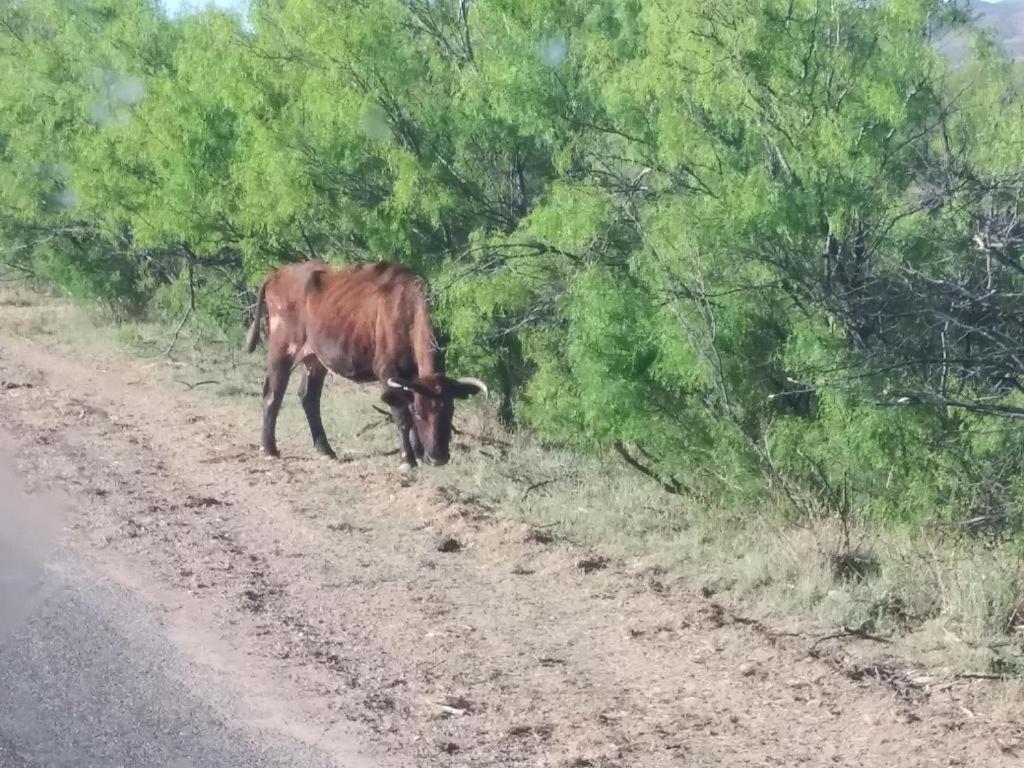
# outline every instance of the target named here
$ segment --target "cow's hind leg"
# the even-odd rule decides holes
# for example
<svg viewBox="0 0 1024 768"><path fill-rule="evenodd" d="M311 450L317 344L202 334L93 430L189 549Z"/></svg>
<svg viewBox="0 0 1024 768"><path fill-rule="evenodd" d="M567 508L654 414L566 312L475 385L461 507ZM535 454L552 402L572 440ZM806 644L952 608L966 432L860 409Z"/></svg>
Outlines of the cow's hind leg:
<svg viewBox="0 0 1024 768"><path fill-rule="evenodd" d="M315 449L321 454L330 458L337 458L329 443L323 425L321 415L321 396L327 372L326 368L314 357L305 362L306 370L299 391L299 398L307 418Z"/></svg>
<svg viewBox="0 0 1024 768"><path fill-rule="evenodd" d="M414 468L417 464L417 460L410 434L415 429L410 406L391 406L392 414L399 433L400 443L400 454L402 461L401 468Z"/></svg>
<svg viewBox="0 0 1024 768"><path fill-rule="evenodd" d="M272 356L269 361L263 388L263 423L261 439L261 450L266 456L275 457L279 456L275 436L277 417L287 388L293 362L287 356L276 357Z"/></svg>

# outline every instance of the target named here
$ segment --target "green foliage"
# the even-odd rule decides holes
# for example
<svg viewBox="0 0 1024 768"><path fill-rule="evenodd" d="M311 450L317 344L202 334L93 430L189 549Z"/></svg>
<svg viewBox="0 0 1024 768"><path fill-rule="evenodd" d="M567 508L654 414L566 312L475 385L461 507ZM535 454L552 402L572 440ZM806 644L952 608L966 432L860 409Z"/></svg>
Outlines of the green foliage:
<svg viewBox="0 0 1024 768"><path fill-rule="evenodd" d="M192 307L192 319L219 334L238 333L255 285L278 263L303 259L400 259L431 277L439 321L449 335L449 365L494 379L503 396L503 413L552 440L590 451L616 450L668 486L719 499L754 499L776 491L903 521L984 516L1017 521L1021 495L1020 371L1023 232L1015 222L1024 183L1024 96L1018 71L982 36L971 61L955 70L932 45L939 33L965 21L959 4L932 0L836 0L523 1L385 0L260 0L247 20L212 10L170 21L148 0L21 1L2 13L0 99L0 242L4 260L79 295L177 320Z"/></svg>

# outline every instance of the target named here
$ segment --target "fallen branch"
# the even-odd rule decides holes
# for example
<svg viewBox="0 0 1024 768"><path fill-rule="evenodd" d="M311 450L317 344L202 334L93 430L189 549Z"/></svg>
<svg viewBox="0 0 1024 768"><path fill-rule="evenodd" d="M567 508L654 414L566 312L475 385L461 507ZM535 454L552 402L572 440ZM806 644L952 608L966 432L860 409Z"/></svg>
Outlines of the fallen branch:
<svg viewBox="0 0 1024 768"><path fill-rule="evenodd" d="M532 483L525 489L520 500L525 501L529 494L533 491L554 483L565 478L557 477L555 478L549 478Z"/></svg>
<svg viewBox="0 0 1024 768"><path fill-rule="evenodd" d="M811 650L816 649L820 644L833 639L838 639L848 637L852 637L873 642L885 644L890 644L892 640L876 635L874 635L861 628L853 628L842 626L838 632L829 634L819 638L812 644Z"/></svg>
<svg viewBox="0 0 1024 768"><path fill-rule="evenodd" d="M534 491L545 487L552 484L567 480L575 479L579 476L574 472L571 471L554 477L545 478L532 482L527 486L522 495L521 500L525 501L529 494ZM529 478L518 478L512 477L513 480L526 480Z"/></svg>
<svg viewBox="0 0 1024 768"><path fill-rule="evenodd" d="M195 383L190 383L182 381L178 381L190 390L190 391L200 386L221 383L216 380L203 380Z"/></svg>
<svg viewBox="0 0 1024 768"><path fill-rule="evenodd" d="M979 680L1000 681L1019 680L1021 676L1010 674L982 673L959 673L955 675L955 679L966 680Z"/></svg>
<svg viewBox="0 0 1024 768"><path fill-rule="evenodd" d="M366 424L355 433L354 437L359 437L381 426L383 426L389 423L390 419L387 418L382 420L377 421Z"/></svg>
<svg viewBox="0 0 1024 768"><path fill-rule="evenodd" d="M641 462L629 452L621 441L616 440L613 446L625 462L642 474L658 483L663 489L670 493L677 495L684 495L687 491L684 485L676 479L672 477L665 478L660 476L651 468L645 465Z"/></svg>

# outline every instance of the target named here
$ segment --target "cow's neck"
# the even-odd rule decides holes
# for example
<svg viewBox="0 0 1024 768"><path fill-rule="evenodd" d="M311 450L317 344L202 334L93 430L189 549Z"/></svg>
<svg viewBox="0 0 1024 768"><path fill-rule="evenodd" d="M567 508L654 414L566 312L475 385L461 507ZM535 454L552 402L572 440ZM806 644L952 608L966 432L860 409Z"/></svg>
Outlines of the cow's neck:
<svg viewBox="0 0 1024 768"><path fill-rule="evenodd" d="M429 312L424 304L417 311L413 329L414 350L417 367L417 376L422 377L435 375L443 376L445 372L444 358Z"/></svg>

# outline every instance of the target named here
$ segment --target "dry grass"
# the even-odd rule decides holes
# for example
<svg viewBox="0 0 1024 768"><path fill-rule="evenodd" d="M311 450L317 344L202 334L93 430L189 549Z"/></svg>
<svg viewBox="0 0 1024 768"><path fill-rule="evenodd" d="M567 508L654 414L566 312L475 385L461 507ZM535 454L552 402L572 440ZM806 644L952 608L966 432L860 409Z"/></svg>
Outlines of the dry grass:
<svg viewBox="0 0 1024 768"><path fill-rule="evenodd" d="M902 653L914 660L972 673L1024 677L1024 543L973 540L947 531L885 528L854 521L846 532L834 518L795 524L781 503L757 509L710 509L666 493L610 458L604 461L543 447L526 435L505 433L494 417L494 404L485 402L458 408L452 464L441 470L422 470L444 493L476 505L484 514L524 519L553 536L680 573L710 593L726 593L760 617L786 616L892 637ZM121 349L162 367L168 378L199 397L250 399L252 420L237 427L258 436L263 355L244 355L238 343L182 336L171 355L164 355L172 331L158 324L111 325L100 316L7 284L0 288L0 300L19 309L16 334L94 354L99 361ZM382 455L396 446L392 428L374 408L376 390L333 379L324 393L324 422L338 456ZM279 445L286 454L312 453L305 421L295 395L296 379L279 422Z"/></svg>

